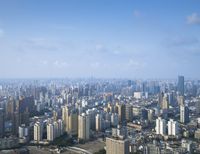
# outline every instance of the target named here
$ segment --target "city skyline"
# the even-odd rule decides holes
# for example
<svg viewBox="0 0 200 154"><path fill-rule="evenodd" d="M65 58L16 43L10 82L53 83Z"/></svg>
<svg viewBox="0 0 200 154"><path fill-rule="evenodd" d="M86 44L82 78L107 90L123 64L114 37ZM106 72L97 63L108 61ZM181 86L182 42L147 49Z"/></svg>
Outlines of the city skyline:
<svg viewBox="0 0 200 154"><path fill-rule="evenodd" d="M83 1L79 0L75 1L30 1L21 0L17 1L0 1L0 52L1 56L0 65L1 73L0 78L49 78L82 77L111 78L175 78L179 75L183 75L187 78L199 78L200 74L196 69L200 64L200 9L199 11L200 1L196 0L188 1L184 0L166 1L142 1L137 0L133 1L129 0L125 1L95 1L89 0Z"/></svg>

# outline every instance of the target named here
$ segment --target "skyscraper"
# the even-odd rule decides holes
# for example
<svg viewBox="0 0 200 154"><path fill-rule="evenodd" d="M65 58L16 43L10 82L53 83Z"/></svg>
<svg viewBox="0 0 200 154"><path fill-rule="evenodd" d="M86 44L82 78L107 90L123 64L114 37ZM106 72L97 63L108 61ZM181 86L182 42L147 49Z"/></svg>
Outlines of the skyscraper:
<svg viewBox="0 0 200 154"><path fill-rule="evenodd" d="M132 105L128 104L126 104L125 107L125 119L128 121L132 121L133 116L132 113L133 115L132 109Z"/></svg>
<svg viewBox="0 0 200 154"><path fill-rule="evenodd" d="M161 107L163 109L168 109L169 107L169 103L168 99L167 94L165 94L162 100Z"/></svg>
<svg viewBox="0 0 200 154"><path fill-rule="evenodd" d="M115 127L119 124L119 119L118 114L114 113L112 113L111 118L111 124L114 128Z"/></svg>
<svg viewBox="0 0 200 154"><path fill-rule="evenodd" d="M184 96L179 96L177 97L178 105L184 105L185 103Z"/></svg>
<svg viewBox="0 0 200 154"><path fill-rule="evenodd" d="M156 134L161 135L166 135L166 122L163 118L162 120L161 117L158 117L156 120L156 128L155 128L156 130Z"/></svg>
<svg viewBox="0 0 200 154"><path fill-rule="evenodd" d="M189 121L189 108L188 107L184 105L180 105L180 122L184 124L187 124Z"/></svg>
<svg viewBox="0 0 200 154"><path fill-rule="evenodd" d="M184 76L178 76L178 81L177 90L179 94L179 95L184 96Z"/></svg>
<svg viewBox="0 0 200 154"><path fill-rule="evenodd" d="M196 109L196 113L197 115L200 114L200 99L198 99L195 104Z"/></svg>
<svg viewBox="0 0 200 154"><path fill-rule="evenodd" d="M19 113L18 112L14 112L12 115L12 120L11 118L12 122L12 134L17 136L18 134L18 129L20 125L19 122Z"/></svg>
<svg viewBox="0 0 200 154"><path fill-rule="evenodd" d="M178 135L179 129L178 123L172 119L171 118L168 122L168 135L170 135L174 136Z"/></svg>
<svg viewBox="0 0 200 154"><path fill-rule="evenodd" d="M34 139L37 143L38 142L42 140L43 132L43 124L40 122L36 122L34 125Z"/></svg>
<svg viewBox="0 0 200 154"><path fill-rule="evenodd" d="M125 112L126 113L125 109L125 105L123 104L122 104L117 103L116 105L118 110L119 120L120 123L123 123L125 120L125 114L126 116Z"/></svg>
<svg viewBox="0 0 200 154"><path fill-rule="evenodd" d="M4 135L4 121L5 123L4 117L5 119L4 109L2 108L0 108L0 137L3 137Z"/></svg>
<svg viewBox="0 0 200 154"><path fill-rule="evenodd" d="M78 114L76 109L68 106L64 106L62 109L62 118L64 125L66 133L67 132L72 135L77 135L78 133Z"/></svg>
<svg viewBox="0 0 200 154"><path fill-rule="evenodd" d="M78 115L77 110L73 109L70 113L69 117L69 121L68 124L69 128L68 133L72 135L77 135L78 133Z"/></svg>
<svg viewBox="0 0 200 154"><path fill-rule="evenodd" d="M48 124L47 125L47 140L49 141L53 141L55 137L56 132L55 134L55 132L54 125L50 123Z"/></svg>
<svg viewBox="0 0 200 154"><path fill-rule="evenodd" d="M97 114L96 117L96 131L102 131L104 128L104 121L102 115L103 114Z"/></svg>
<svg viewBox="0 0 200 154"><path fill-rule="evenodd" d="M84 113L83 112L80 116L79 114L78 121L78 138L84 140L89 140L90 134L90 123L89 119L90 120L89 116Z"/></svg>
<svg viewBox="0 0 200 154"><path fill-rule="evenodd" d="M58 119L57 123L58 125L58 127L57 134L58 132L57 136L61 136L63 133L63 123L61 119Z"/></svg>

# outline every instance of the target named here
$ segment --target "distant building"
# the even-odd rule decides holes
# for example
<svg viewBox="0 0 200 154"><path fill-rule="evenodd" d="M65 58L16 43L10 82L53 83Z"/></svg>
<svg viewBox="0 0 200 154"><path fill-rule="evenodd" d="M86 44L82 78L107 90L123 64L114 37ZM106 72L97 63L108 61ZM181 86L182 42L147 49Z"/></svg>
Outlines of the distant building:
<svg viewBox="0 0 200 154"><path fill-rule="evenodd" d="M170 135L174 136L178 135L179 131L179 126L177 122L172 119L171 118L168 122L168 135Z"/></svg>
<svg viewBox="0 0 200 154"><path fill-rule="evenodd" d="M196 114L199 115L200 113L200 100L199 98L195 104L196 110Z"/></svg>
<svg viewBox="0 0 200 154"><path fill-rule="evenodd" d="M158 117L156 120L156 128L155 128L156 130L156 134L161 135L166 135L166 122L163 118L162 120L161 117Z"/></svg>
<svg viewBox="0 0 200 154"><path fill-rule="evenodd" d="M161 154L161 150L160 147L153 144L148 144L144 147L143 154Z"/></svg>
<svg viewBox="0 0 200 154"><path fill-rule="evenodd" d="M36 122L34 125L34 140L38 142L41 141L42 141L43 131L43 124L40 122Z"/></svg>
<svg viewBox="0 0 200 154"><path fill-rule="evenodd" d="M104 120L102 116L102 114L97 114L96 117L96 131L103 131L104 129Z"/></svg>
<svg viewBox="0 0 200 154"><path fill-rule="evenodd" d="M57 127L58 125L57 130L57 136L59 136L63 135L63 123L61 119L58 119L57 122Z"/></svg>
<svg viewBox="0 0 200 154"><path fill-rule="evenodd" d="M52 118L47 125L47 139L48 141L52 141L57 137L61 136L63 133L63 123L61 119L59 119L56 121L52 121L51 122Z"/></svg>
<svg viewBox="0 0 200 154"><path fill-rule="evenodd" d="M19 138L19 142L21 143L25 143L29 141L29 128L23 124L23 126L22 124L19 128L19 134L18 132L19 136L18 135Z"/></svg>
<svg viewBox="0 0 200 154"><path fill-rule="evenodd" d="M134 92L134 98L139 99L141 99L143 95L143 93L141 92Z"/></svg>
<svg viewBox="0 0 200 154"><path fill-rule="evenodd" d="M98 109L88 109L86 112L86 114L88 114L90 118L90 129L95 130L96 123L95 122L96 111L97 112L96 110Z"/></svg>
<svg viewBox="0 0 200 154"><path fill-rule="evenodd" d="M53 124L49 123L48 125L47 123L47 140L49 141L53 141L55 138L56 133L55 132L55 126Z"/></svg>
<svg viewBox="0 0 200 154"><path fill-rule="evenodd" d="M114 113L112 113L111 118L111 124L114 128L115 127L119 124L119 121L118 114Z"/></svg>
<svg viewBox="0 0 200 154"><path fill-rule="evenodd" d="M184 76L178 76L178 81L177 90L179 95L184 96Z"/></svg>
<svg viewBox="0 0 200 154"><path fill-rule="evenodd" d="M184 124L187 124L189 121L189 108L188 107L184 105L180 105L180 122Z"/></svg>
<svg viewBox="0 0 200 154"><path fill-rule="evenodd" d="M18 138L12 137L8 137L10 138L0 138L0 150L4 149L8 149L15 148L19 147L19 143Z"/></svg>
<svg viewBox="0 0 200 154"><path fill-rule="evenodd" d="M195 131L195 136L194 134L195 139L200 139L200 129L199 129Z"/></svg>
<svg viewBox="0 0 200 154"><path fill-rule="evenodd" d="M121 140L113 138L106 138L106 154L129 154L129 141L127 140Z"/></svg>
<svg viewBox="0 0 200 154"><path fill-rule="evenodd" d="M184 98L184 96L179 96L177 97L178 105L185 105Z"/></svg>
<svg viewBox="0 0 200 154"><path fill-rule="evenodd" d="M120 104L118 103L116 104L119 117L119 122L122 123L125 121L126 112L125 108L125 104Z"/></svg>
<svg viewBox="0 0 200 154"><path fill-rule="evenodd" d="M167 94L165 94L162 100L161 107L161 109L168 109L169 107L169 103Z"/></svg>
<svg viewBox="0 0 200 154"><path fill-rule="evenodd" d="M82 140L89 140L90 136L90 120L89 116L84 113L80 115L79 114L78 121L78 138Z"/></svg>
<svg viewBox="0 0 200 154"><path fill-rule="evenodd" d="M4 130L5 116L4 109L2 108L0 108L0 137L3 137L4 135Z"/></svg>
<svg viewBox="0 0 200 154"><path fill-rule="evenodd" d="M64 106L63 108L62 106L62 119L64 123L64 127L66 132L72 135L77 135L78 133L78 113L76 109L74 108L72 108L68 106Z"/></svg>
<svg viewBox="0 0 200 154"><path fill-rule="evenodd" d="M149 109L148 112L148 121L151 122L153 121L153 119L155 112L153 109Z"/></svg>
<svg viewBox="0 0 200 154"><path fill-rule="evenodd" d="M132 105L128 104L126 104L125 107L125 119L128 121L132 121L133 117Z"/></svg>

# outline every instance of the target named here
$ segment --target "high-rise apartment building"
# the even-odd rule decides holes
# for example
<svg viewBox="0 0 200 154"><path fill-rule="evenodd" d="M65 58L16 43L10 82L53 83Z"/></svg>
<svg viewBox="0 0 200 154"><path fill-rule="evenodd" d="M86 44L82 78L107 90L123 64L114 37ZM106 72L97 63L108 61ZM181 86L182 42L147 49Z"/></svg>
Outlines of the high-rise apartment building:
<svg viewBox="0 0 200 154"><path fill-rule="evenodd" d="M90 120L89 116L84 113L83 112L80 116L79 114L78 121L78 138L82 140L89 140L90 136Z"/></svg>
<svg viewBox="0 0 200 154"><path fill-rule="evenodd" d="M132 106L133 105L127 104L125 106L125 119L128 121L132 121L133 117Z"/></svg>
<svg viewBox="0 0 200 154"><path fill-rule="evenodd" d="M78 115L77 110L73 109L75 110L72 110L69 116L68 129L69 127L68 132L69 134L74 135L78 135Z"/></svg>
<svg viewBox="0 0 200 154"><path fill-rule="evenodd" d="M111 118L111 124L113 127L117 127L117 126L119 123L119 119L118 114L114 113L112 113Z"/></svg>
<svg viewBox="0 0 200 154"><path fill-rule="evenodd" d="M54 124L49 123L48 125L47 123L47 140L49 141L53 141L55 139L56 131Z"/></svg>
<svg viewBox="0 0 200 154"><path fill-rule="evenodd" d="M62 118L64 125L65 131L72 135L77 135L78 133L78 113L76 109L72 107L67 106L63 106L65 107L62 107Z"/></svg>
<svg viewBox="0 0 200 154"><path fill-rule="evenodd" d="M179 126L177 122L172 119L171 118L168 122L168 135L170 135L174 136L178 135L179 131Z"/></svg>
<svg viewBox="0 0 200 154"><path fill-rule="evenodd" d="M40 122L36 122L34 125L34 140L37 142L42 141L43 131L43 124Z"/></svg>
<svg viewBox="0 0 200 154"><path fill-rule="evenodd" d="M185 103L184 96L179 96L177 97L178 105L185 105Z"/></svg>
<svg viewBox="0 0 200 154"><path fill-rule="evenodd" d="M189 110L188 106L182 105L180 105L180 122L186 124L189 122Z"/></svg>
<svg viewBox="0 0 200 154"><path fill-rule="evenodd" d="M169 103L167 94L165 94L162 100L161 107L163 109L168 109L169 107Z"/></svg>
<svg viewBox="0 0 200 154"><path fill-rule="evenodd" d="M126 112L125 107L125 105L124 104L120 104L118 103L116 104L119 117L119 122L122 123L125 121Z"/></svg>
<svg viewBox="0 0 200 154"><path fill-rule="evenodd" d="M156 134L161 135L166 135L166 121L160 117L159 116L156 120L156 129L155 127L156 131Z"/></svg>
<svg viewBox="0 0 200 154"><path fill-rule="evenodd" d="M128 140L124 140L112 138L106 138L106 154L129 154L129 142Z"/></svg>
<svg viewBox="0 0 200 154"><path fill-rule="evenodd" d="M96 117L96 131L100 131L104 130L104 120L102 116L102 114L97 114Z"/></svg>
<svg viewBox="0 0 200 154"><path fill-rule="evenodd" d="M19 134L18 132L19 136L17 137L22 138L28 138L29 136L29 128L27 127L23 124L24 125L19 126Z"/></svg>

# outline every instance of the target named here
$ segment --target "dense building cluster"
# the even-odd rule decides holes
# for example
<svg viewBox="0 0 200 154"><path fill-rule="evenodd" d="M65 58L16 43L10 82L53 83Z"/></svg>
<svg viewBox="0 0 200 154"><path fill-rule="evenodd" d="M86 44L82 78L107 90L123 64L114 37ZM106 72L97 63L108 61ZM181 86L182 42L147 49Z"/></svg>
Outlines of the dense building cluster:
<svg viewBox="0 0 200 154"><path fill-rule="evenodd" d="M184 80L184 76L179 76L178 80L138 80L116 79L69 79L35 80L0 80L0 134L1 140L0 149L15 148L21 145L47 145L56 144L55 140L60 139L64 136L72 140L71 145L82 144L86 144L90 141L102 139L105 144L105 149L108 154L118 154L139 153L150 154L173 153L200 153L200 80Z"/></svg>

